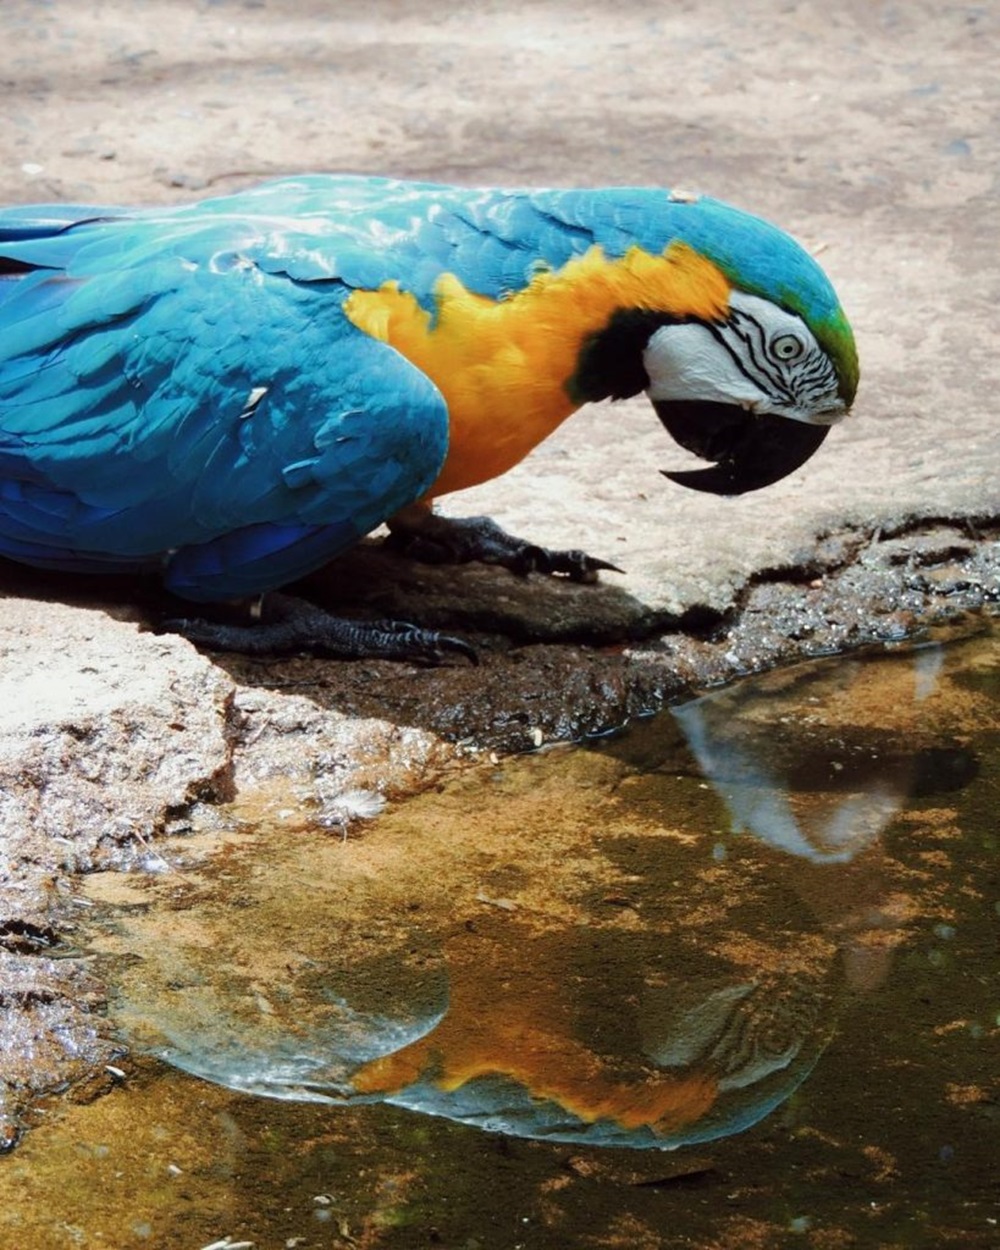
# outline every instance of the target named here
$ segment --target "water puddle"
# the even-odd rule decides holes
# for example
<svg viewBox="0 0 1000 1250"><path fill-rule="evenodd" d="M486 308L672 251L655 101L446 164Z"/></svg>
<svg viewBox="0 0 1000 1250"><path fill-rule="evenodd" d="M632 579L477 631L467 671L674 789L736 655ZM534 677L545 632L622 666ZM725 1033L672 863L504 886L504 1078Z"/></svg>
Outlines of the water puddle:
<svg viewBox="0 0 1000 1250"><path fill-rule="evenodd" d="M440 787L340 836L294 813L264 828L245 817L161 847L168 870L144 877L97 876L87 881L97 918L87 945L114 986L114 1020L142 1062L122 1088L88 1106L55 1108L0 1171L2 1244L204 1246L228 1237L260 1247L388 1245L475 1247L775 1245L1000 1245L1000 640L994 637L789 669L714 693L582 749L558 749L504 762Z"/></svg>

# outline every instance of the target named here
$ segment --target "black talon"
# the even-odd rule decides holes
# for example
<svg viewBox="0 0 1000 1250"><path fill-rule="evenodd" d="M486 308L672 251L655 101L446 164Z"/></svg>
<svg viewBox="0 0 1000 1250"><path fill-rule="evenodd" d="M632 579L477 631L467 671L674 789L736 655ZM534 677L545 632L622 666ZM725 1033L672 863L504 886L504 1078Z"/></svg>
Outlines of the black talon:
<svg viewBox="0 0 1000 1250"><path fill-rule="evenodd" d="M623 572L617 566L576 549L553 550L529 543L507 533L488 516L453 518L426 512L416 519L394 520L386 543L392 549L424 563L453 564L475 561L504 567L519 575L535 572L551 575L563 575L578 583L594 583L601 571Z"/></svg>
<svg viewBox="0 0 1000 1250"><path fill-rule="evenodd" d="M571 581L589 584L596 582L599 571L624 572L620 568L606 561L590 556L578 549L560 551L526 544L515 553L507 566L516 573L525 574L532 572L554 575L566 575Z"/></svg>
<svg viewBox="0 0 1000 1250"><path fill-rule="evenodd" d="M389 620L366 622L338 618L307 602L290 596L274 594L264 602L266 618L255 624L235 625L198 619L176 618L160 622L157 632L178 633L194 643L212 649L258 655L285 654L300 651L351 658L383 658L432 665L444 663L452 652L461 655L473 665L479 665L478 654L472 646L463 640L405 622Z"/></svg>

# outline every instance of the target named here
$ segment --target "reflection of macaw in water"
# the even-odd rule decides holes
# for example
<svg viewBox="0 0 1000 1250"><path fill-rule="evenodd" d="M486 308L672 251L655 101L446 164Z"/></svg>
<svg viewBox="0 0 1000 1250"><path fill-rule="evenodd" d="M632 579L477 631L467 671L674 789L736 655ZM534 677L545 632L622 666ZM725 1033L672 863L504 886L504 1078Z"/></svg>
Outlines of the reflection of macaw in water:
<svg viewBox="0 0 1000 1250"><path fill-rule="evenodd" d="M537 935L512 934L510 925L493 943L454 941L447 946L450 1006L425 1035L360 1067L351 1079L355 1091L451 1115L445 1096L459 1097L480 1082L499 1079L561 1109L545 1134L569 1136L568 1116L596 1130L612 1125L633 1135L628 1144L678 1145L738 1132L762 1118L803 1080L829 1036L829 993L799 969L769 983L763 974L704 976L707 945L693 974L677 966L677 949L669 931L657 935L657 956L633 948L619 931L605 960L583 966L580 949L599 941L595 932L579 935L577 950ZM778 675L788 689L761 700L758 685L720 690L673 711L699 764L728 807L734 833L747 833L777 853L783 878L837 942L848 986L870 990L885 977L908 914L906 897L889 887L880 834L904 805L921 772L940 790L965 784L975 764L962 751L900 749L898 742L833 758L829 734L819 734L815 751L798 727L798 708L828 708L842 694L850 700L843 714L857 717L866 704L865 666L840 664L835 670L812 667L799 676ZM941 651L927 648L912 656L915 708L934 691L941 668ZM614 1024L591 1019L579 1003L582 985L589 985L590 1003L601 988ZM621 1036L631 1018L637 1031L631 1055L602 1050L600 1038ZM524 1133L526 1111L499 1117L494 1096L492 1127ZM632 735L662 734L655 721Z"/></svg>
<svg viewBox="0 0 1000 1250"><path fill-rule="evenodd" d="M430 1074L441 1091L453 1092L478 1078L499 1076L513 1080L539 1098L549 1099L586 1124L606 1118L628 1129L648 1126L659 1132L673 1132L697 1120L713 1106L718 1094L718 1081L708 1072L663 1073L650 1064L628 1080L617 1063L598 1054L569 1031L571 1008L562 993L564 986L544 978L522 978L498 984L474 965L451 966L449 1011L428 1035L398 1051L365 1064L351 1080L358 1093L396 1094Z"/></svg>
<svg viewBox="0 0 1000 1250"><path fill-rule="evenodd" d="M705 978L696 989L679 978L674 984L649 988L644 977L652 960L669 963L670 939L666 934L645 935L640 950L621 931L542 937L509 920L487 937L478 921L475 940L463 935L445 945L449 979L449 1009L428 1033L400 1049L364 1063L350 1079L353 1091L513 1133L637 1146L672 1146L733 1134L756 1122L787 1097L809 1072L829 1033L816 1023L828 996L814 990L802 995L788 979L768 986ZM595 943L606 950L606 957L592 959ZM532 1114L539 1104L549 1104L549 1113Z"/></svg>

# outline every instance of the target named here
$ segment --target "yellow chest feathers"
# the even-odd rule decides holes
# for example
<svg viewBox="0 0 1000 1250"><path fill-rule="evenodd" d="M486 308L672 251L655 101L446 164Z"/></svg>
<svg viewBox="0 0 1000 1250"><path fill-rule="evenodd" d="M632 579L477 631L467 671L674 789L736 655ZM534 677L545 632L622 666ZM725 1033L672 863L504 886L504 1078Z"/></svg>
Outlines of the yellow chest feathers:
<svg viewBox="0 0 1000 1250"><path fill-rule="evenodd" d="M572 395L572 382L585 344L608 325L615 311L632 308L662 312L667 316L717 319L726 313L730 285L716 266L686 246L674 243L659 257L634 247L619 259L608 259L596 245L557 271L543 270L524 289L496 300L472 293L452 274L441 275L434 289L434 316L396 282L387 282L376 291L353 291L343 308L354 326L397 349L434 381L448 404L450 424L449 452L444 466L428 497L434 497L490 479L510 469L580 405Z"/></svg>

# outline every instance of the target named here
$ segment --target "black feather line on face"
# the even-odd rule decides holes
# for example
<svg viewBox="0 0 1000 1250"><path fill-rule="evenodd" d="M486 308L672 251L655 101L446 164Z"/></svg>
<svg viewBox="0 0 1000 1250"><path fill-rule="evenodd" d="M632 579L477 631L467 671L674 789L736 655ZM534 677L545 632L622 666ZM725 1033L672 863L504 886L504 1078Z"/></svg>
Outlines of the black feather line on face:
<svg viewBox="0 0 1000 1250"><path fill-rule="evenodd" d="M731 320L731 327L746 347L750 362L760 375L757 384L760 389L769 393L772 399L789 404L795 404L795 394L786 381L780 366L774 364L767 353L767 337L764 327L753 317L746 313L734 310ZM739 365L739 358L730 345L722 340L734 361Z"/></svg>
<svg viewBox="0 0 1000 1250"><path fill-rule="evenodd" d="M606 326L586 340L581 351L577 370L566 386L571 398L580 403L629 398L647 389L651 383L643 362L644 353L652 335L665 325L681 324L683 319L673 318L661 312L637 309L623 309L615 312Z"/></svg>
<svg viewBox="0 0 1000 1250"><path fill-rule="evenodd" d="M752 372L747 366L747 362L733 348L719 327L706 323L706 327L721 347L725 350L740 373L759 391L768 391L768 375L762 371ZM745 338L741 335L741 340L746 342Z"/></svg>

